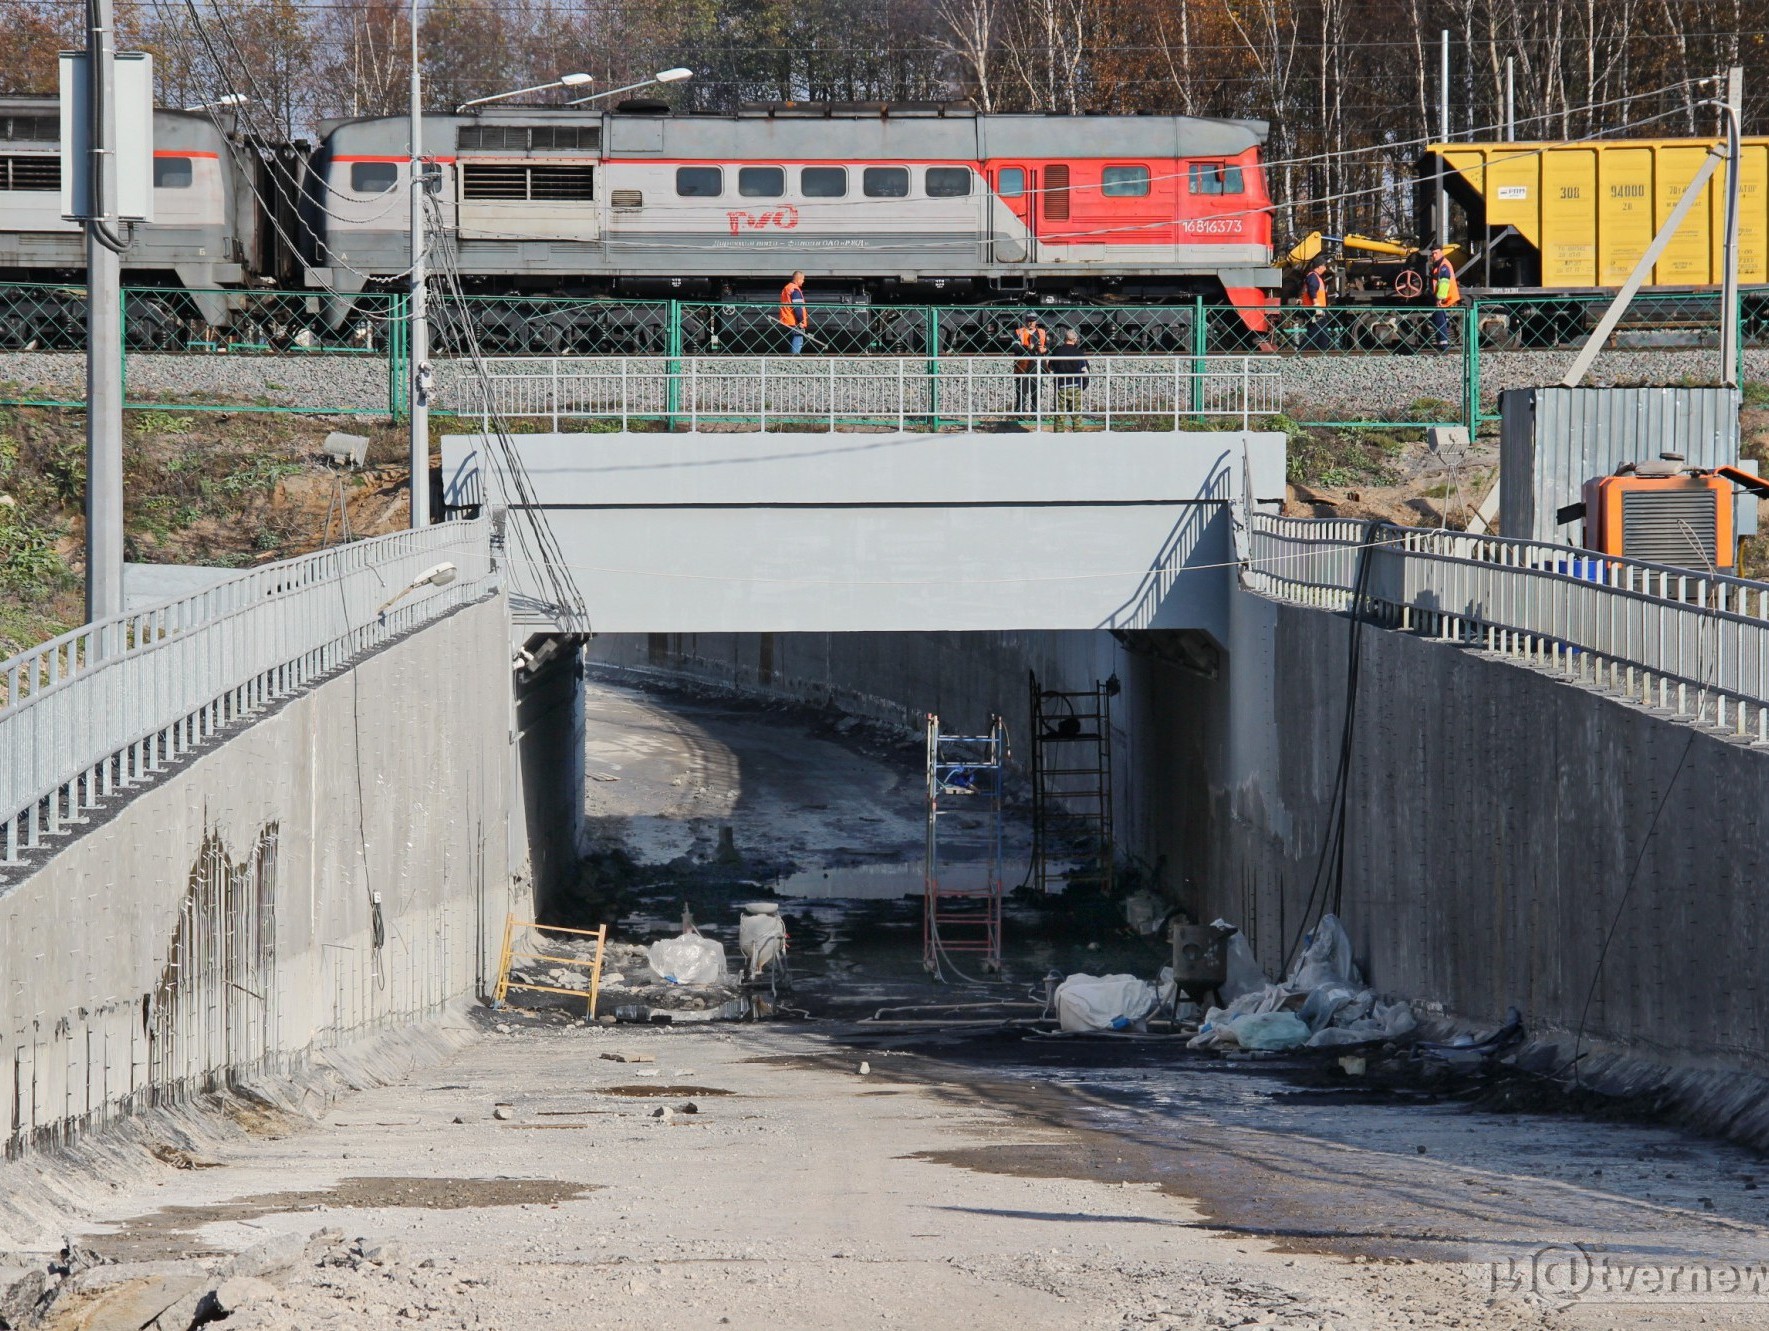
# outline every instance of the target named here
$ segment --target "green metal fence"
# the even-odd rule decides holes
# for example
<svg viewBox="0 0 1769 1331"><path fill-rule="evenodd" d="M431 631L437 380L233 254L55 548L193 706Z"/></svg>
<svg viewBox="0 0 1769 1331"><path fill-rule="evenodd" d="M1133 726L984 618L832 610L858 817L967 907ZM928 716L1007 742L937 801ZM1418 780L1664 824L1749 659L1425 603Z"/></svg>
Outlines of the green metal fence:
<svg viewBox="0 0 1769 1331"><path fill-rule="evenodd" d="M1020 316L1035 314L1052 332L1072 326L1094 354L1206 356L1268 354L1282 359L1285 411L1301 424L1355 427L1459 424L1475 429L1496 420L1499 391L1556 381L1608 306L1606 295L1535 293L1477 298L1447 311L1424 305L1338 305L1322 311L1285 305L1250 321L1234 308L1197 299L1166 304L894 306L838 301L811 303L806 356L926 356L932 374L943 357L1015 354ZM188 291L132 287L123 292L126 399L129 405L399 416L407 410L409 367L408 297L372 291L347 300L324 293L251 290ZM788 336L773 302L642 301L562 297L455 297L437 292L431 299L431 357L439 371L477 351L488 356L659 357L661 366L684 357L781 355ZM82 400L86 289L78 285L0 284L0 400L9 405L79 406ZM1637 296L1596 365L1593 382L1717 383L1717 293L1646 293ZM1769 349L1769 287L1744 290L1736 316L1746 349ZM1746 377L1769 379L1768 356L1747 361Z"/></svg>

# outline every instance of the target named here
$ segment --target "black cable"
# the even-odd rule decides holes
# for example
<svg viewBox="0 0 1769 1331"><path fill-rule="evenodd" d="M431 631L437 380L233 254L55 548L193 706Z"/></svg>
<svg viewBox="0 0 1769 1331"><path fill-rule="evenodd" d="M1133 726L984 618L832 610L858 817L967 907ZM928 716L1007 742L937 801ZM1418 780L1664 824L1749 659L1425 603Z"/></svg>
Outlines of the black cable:
<svg viewBox="0 0 1769 1331"><path fill-rule="evenodd" d="M1358 548L1358 561L1349 609L1351 620L1347 653L1346 691L1339 753L1327 815L1328 826L1323 838L1309 892L1297 930L1284 955L1281 973L1287 973L1309 930L1317 901L1327 892L1321 905L1337 915L1343 904L1345 846L1348 821L1348 787L1355 738L1357 701L1361 671L1361 634L1375 532L1381 524L1377 519L1367 520Z"/></svg>

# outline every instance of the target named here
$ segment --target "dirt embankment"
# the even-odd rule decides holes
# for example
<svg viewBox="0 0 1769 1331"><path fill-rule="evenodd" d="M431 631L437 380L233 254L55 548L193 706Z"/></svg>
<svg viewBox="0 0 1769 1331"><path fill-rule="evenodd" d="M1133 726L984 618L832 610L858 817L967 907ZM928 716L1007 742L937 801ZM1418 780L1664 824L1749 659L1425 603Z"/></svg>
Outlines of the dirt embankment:
<svg viewBox="0 0 1769 1331"><path fill-rule="evenodd" d="M152 409L126 412L124 445L126 557L135 562L243 567L309 552L346 534L359 537L399 529L409 521L409 491L403 430L386 422L246 412ZM81 619L84 569L85 414L75 410L0 408L0 658L66 630ZM334 428L370 437L365 467L342 473L328 463L320 442Z"/></svg>

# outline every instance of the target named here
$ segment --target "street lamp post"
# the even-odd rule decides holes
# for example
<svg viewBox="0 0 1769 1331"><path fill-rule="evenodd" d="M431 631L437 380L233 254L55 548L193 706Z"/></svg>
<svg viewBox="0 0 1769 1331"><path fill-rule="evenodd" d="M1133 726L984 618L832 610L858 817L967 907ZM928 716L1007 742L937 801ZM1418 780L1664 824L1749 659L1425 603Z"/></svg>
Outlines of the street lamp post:
<svg viewBox="0 0 1769 1331"><path fill-rule="evenodd" d="M593 83L593 76L583 73L567 73L550 82L473 99L461 104L457 109L458 114L472 107L488 103L545 91L557 88L573 88Z"/></svg>
<svg viewBox="0 0 1769 1331"><path fill-rule="evenodd" d="M666 84L688 80L693 77L693 70L679 67L662 71L644 81L596 93L567 102L566 105L574 106L659 84Z"/></svg>
<svg viewBox="0 0 1769 1331"><path fill-rule="evenodd" d="M410 206L410 307L408 313L408 404L410 487L410 522L413 529L421 530L429 525L428 436L428 402L431 374L428 362L424 206L423 190L421 74L419 56L419 0L410 0L409 202Z"/></svg>

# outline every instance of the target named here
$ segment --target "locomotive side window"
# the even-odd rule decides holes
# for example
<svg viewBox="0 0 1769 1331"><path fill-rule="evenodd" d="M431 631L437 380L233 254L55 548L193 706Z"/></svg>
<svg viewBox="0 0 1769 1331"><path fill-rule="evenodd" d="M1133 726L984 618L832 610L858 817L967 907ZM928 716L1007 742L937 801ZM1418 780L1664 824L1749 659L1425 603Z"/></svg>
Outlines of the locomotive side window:
<svg viewBox="0 0 1769 1331"><path fill-rule="evenodd" d="M389 192L396 188L398 177L397 163L387 162L356 162L351 164L350 187L354 193L375 194ZM156 159L156 185L158 171L159 159Z"/></svg>
<svg viewBox="0 0 1769 1331"><path fill-rule="evenodd" d="M800 178L801 192L805 198L836 198L845 197L847 193L847 170L841 167L808 167L802 169Z"/></svg>
<svg viewBox="0 0 1769 1331"><path fill-rule="evenodd" d="M155 156L153 160L153 188L187 189L193 186L193 163L191 158L182 156L166 157Z"/></svg>
<svg viewBox="0 0 1769 1331"><path fill-rule="evenodd" d="M1218 162L1192 163L1189 172L1189 193L1196 195L1236 195L1244 192L1243 172L1240 167Z"/></svg>
<svg viewBox="0 0 1769 1331"><path fill-rule="evenodd" d="M909 170L901 167L868 167L863 170L863 192L867 197L880 198L903 198L908 196L910 185Z"/></svg>
<svg viewBox="0 0 1769 1331"><path fill-rule="evenodd" d="M746 198L772 198L784 196L785 191L785 175L783 167L740 167L738 181L739 195Z"/></svg>
<svg viewBox="0 0 1769 1331"><path fill-rule="evenodd" d="M59 116L7 115L0 117L0 139L11 141L27 141L58 142L60 137Z"/></svg>
<svg viewBox="0 0 1769 1331"><path fill-rule="evenodd" d="M1025 172L1022 167L1001 168L997 176L998 193L1005 198L1017 198L1023 196L1025 189Z"/></svg>
<svg viewBox="0 0 1769 1331"><path fill-rule="evenodd" d="M1102 174L1102 195L1106 197L1144 197L1150 194L1150 171L1146 166L1136 165L1104 167Z"/></svg>
<svg viewBox="0 0 1769 1331"><path fill-rule="evenodd" d="M966 167L929 167L925 175L925 188L929 198L967 197L971 192L972 172Z"/></svg>
<svg viewBox="0 0 1769 1331"><path fill-rule="evenodd" d="M681 167L676 170L676 194L680 197L719 197L723 192L722 169L715 167Z"/></svg>

